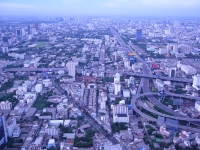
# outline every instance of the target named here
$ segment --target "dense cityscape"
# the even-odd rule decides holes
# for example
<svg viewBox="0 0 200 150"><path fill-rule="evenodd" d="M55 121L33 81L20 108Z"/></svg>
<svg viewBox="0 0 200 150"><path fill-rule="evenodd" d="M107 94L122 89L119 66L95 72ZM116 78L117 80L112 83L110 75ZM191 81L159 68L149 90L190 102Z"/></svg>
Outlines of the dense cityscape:
<svg viewBox="0 0 200 150"><path fill-rule="evenodd" d="M0 17L0 149L9 150L94 150L200 150L200 40L200 20L195 18L165 18L113 17L71 17L58 16L54 17Z"/></svg>

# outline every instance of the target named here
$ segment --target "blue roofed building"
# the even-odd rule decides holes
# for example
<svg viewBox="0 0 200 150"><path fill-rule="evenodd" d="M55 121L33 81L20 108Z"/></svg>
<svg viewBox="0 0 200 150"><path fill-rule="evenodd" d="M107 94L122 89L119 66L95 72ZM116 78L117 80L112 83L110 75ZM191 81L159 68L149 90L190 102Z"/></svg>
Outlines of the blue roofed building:
<svg viewBox="0 0 200 150"><path fill-rule="evenodd" d="M176 120L171 119L167 118L166 121L166 126L168 130L175 131L175 132L178 131L178 126L179 122Z"/></svg>

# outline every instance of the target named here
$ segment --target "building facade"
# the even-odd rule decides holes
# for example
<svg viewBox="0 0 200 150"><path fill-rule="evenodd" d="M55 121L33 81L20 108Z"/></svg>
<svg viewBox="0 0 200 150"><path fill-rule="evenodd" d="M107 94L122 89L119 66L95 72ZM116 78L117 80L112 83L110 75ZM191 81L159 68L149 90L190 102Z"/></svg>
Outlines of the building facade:
<svg viewBox="0 0 200 150"><path fill-rule="evenodd" d="M0 146L7 143L8 139L7 138L6 126L5 119L3 115L0 115Z"/></svg>

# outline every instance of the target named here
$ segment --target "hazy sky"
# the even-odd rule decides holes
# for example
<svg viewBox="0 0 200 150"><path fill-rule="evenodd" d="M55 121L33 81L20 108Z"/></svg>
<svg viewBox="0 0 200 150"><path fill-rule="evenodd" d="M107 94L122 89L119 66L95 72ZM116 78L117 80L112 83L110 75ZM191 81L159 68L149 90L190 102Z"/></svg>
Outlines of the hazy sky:
<svg viewBox="0 0 200 150"><path fill-rule="evenodd" d="M152 16L154 15L158 16L162 15L173 16L200 16L200 0L0 0L0 15L58 15L114 15L131 15L148 16Z"/></svg>

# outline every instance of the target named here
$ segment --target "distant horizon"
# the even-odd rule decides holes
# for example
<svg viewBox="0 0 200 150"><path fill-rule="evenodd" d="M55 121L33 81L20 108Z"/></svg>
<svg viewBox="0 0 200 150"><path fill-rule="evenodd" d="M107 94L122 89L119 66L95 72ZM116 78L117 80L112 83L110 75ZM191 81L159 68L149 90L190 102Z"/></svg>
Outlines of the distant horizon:
<svg viewBox="0 0 200 150"><path fill-rule="evenodd" d="M173 15L175 16L159 15L161 16L157 15L100 15L102 14L96 15L89 15L79 14L81 15L66 14L50 15L41 15L43 14L39 15L2 15L0 14L1 17L97 17L101 18L103 17L108 18L113 17L117 17L134 18L142 18L140 19L148 18L152 18L150 19L156 18L168 19L167 18L173 19L171 18L176 19L200 19L200 16L177 16Z"/></svg>
<svg viewBox="0 0 200 150"><path fill-rule="evenodd" d="M39 16L60 16L58 15L65 16L87 16L92 14L92 16L136 16L143 17L147 16L154 17L152 16L165 17L200 17L200 0L189 0L191 1L185 0L41 0L16 0L1 0L0 5L0 16L4 15L8 16L10 15L19 16L23 15L24 16L32 16L30 15Z"/></svg>

